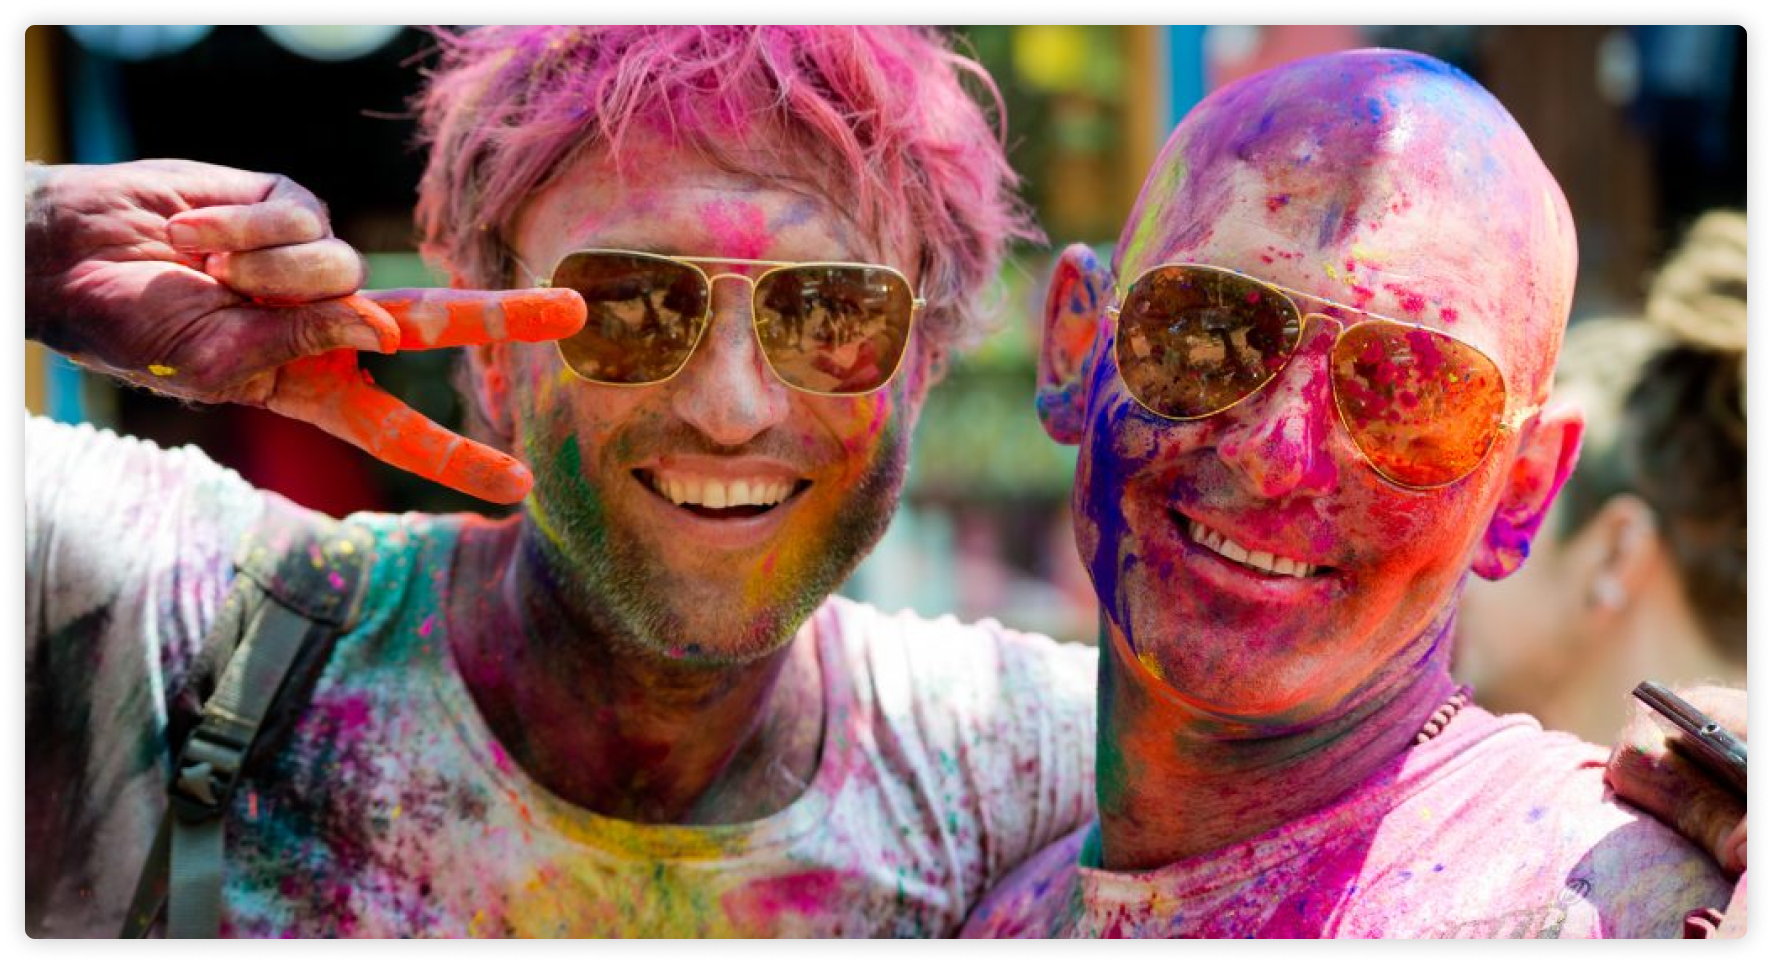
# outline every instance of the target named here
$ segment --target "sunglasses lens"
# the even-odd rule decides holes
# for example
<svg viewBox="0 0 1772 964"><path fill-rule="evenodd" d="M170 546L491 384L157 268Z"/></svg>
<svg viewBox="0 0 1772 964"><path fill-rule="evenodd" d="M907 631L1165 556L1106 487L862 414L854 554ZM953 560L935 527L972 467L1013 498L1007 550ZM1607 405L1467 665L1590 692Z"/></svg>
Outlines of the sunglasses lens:
<svg viewBox="0 0 1772 964"><path fill-rule="evenodd" d="M695 347L706 320L709 291L704 277L688 265L650 256L592 252L570 254L555 270L551 284L576 290L587 304L587 322L579 332L559 342L559 350L567 365L584 378L608 384L644 384L668 378L681 368Z"/></svg>
<svg viewBox="0 0 1772 964"><path fill-rule="evenodd" d="M758 285L755 298L756 329L765 355L780 379L793 387L817 393L846 395L867 393L882 387L897 369L909 336L913 298L906 280L892 271L860 266L815 264L771 271Z"/></svg>
<svg viewBox="0 0 1772 964"><path fill-rule="evenodd" d="M1203 268L1168 266L1147 273L1130 288L1121 311L1115 349L1119 370L1131 394L1150 410L1170 418L1197 418L1223 410L1255 392L1272 379L1295 350L1300 332L1299 316L1293 305L1280 293L1241 276Z"/></svg>
<svg viewBox="0 0 1772 964"><path fill-rule="evenodd" d="M1333 359L1336 401L1353 440L1382 475L1403 485L1428 487L1448 484L1464 477L1480 463L1497 437L1506 398L1505 384L1495 363L1474 348L1433 331L1371 322L1348 329L1337 343Z"/></svg>

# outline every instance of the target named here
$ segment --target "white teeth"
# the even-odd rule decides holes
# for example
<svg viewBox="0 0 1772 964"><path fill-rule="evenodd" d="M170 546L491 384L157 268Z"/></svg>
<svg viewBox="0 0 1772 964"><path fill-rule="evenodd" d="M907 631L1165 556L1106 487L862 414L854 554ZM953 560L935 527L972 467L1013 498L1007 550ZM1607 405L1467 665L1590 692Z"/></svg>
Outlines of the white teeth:
<svg viewBox="0 0 1772 964"><path fill-rule="evenodd" d="M791 482L756 479L725 481L689 475L670 475L653 474L650 478L650 484L653 489L676 505L689 505L710 509L721 509L739 506L769 507L784 501L793 492L794 486Z"/></svg>
<svg viewBox="0 0 1772 964"><path fill-rule="evenodd" d="M1279 556L1267 551L1250 551L1222 534L1205 526L1197 521L1189 520L1189 534L1195 542L1234 561L1262 571L1296 577L1305 577L1316 571L1314 567L1301 561Z"/></svg>

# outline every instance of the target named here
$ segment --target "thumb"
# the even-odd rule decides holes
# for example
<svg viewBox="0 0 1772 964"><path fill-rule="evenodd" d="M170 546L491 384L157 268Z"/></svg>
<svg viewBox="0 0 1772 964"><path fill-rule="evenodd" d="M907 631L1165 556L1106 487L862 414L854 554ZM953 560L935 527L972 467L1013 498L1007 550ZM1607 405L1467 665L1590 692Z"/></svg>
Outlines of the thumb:
<svg viewBox="0 0 1772 964"><path fill-rule="evenodd" d="M1745 846L1745 803L1741 798L1672 749L1664 732L1638 707L1607 762L1605 779L1620 798L1673 827L1694 844L1709 852L1726 871L1737 872L1742 868L1736 850Z"/></svg>
<svg viewBox="0 0 1772 964"><path fill-rule="evenodd" d="M212 358L210 366L227 370L242 377L277 368L295 360L345 348L389 354L399 346L399 327L387 311L359 294L316 302L286 305L245 302L213 313L202 346Z"/></svg>

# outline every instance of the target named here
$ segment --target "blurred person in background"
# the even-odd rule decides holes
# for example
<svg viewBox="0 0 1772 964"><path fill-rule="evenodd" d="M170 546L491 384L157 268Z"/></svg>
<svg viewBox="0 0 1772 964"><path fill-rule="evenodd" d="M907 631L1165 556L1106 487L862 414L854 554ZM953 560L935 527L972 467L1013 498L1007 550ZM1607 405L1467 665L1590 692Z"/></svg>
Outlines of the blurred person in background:
<svg viewBox="0 0 1772 964"><path fill-rule="evenodd" d="M1589 424L1580 459L1529 562L1509 580L1468 582L1461 614L1457 669L1480 701L1499 711L1530 713L1548 728L1572 731L1591 741L1610 744L1624 723L1633 686L1642 681L1746 683L1746 472L1747 220L1742 213L1716 210L1702 217L1652 281L1643 318L1595 320L1571 328L1559 367L1555 394L1584 406Z"/></svg>

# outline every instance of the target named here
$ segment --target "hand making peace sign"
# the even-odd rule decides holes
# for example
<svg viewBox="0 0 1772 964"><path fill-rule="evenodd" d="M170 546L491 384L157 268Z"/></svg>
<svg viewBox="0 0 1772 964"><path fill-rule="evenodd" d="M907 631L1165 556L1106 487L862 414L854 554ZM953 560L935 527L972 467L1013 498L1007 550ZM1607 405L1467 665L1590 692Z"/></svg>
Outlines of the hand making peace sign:
<svg viewBox="0 0 1772 964"><path fill-rule="evenodd" d="M516 458L450 432L372 384L355 362L358 349L388 353L510 341L545 342L571 335L584 324L585 305L568 289L477 291L446 289L359 290L365 274L361 256L332 234L324 207L313 195L287 178L176 159L101 166L34 167L27 172L27 334L84 365L162 393L197 401L254 404L313 424L390 464L492 502L519 502L531 488L531 474Z"/></svg>

